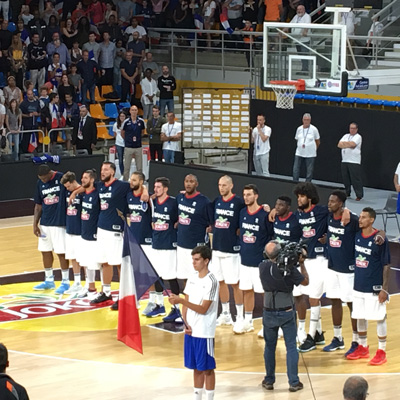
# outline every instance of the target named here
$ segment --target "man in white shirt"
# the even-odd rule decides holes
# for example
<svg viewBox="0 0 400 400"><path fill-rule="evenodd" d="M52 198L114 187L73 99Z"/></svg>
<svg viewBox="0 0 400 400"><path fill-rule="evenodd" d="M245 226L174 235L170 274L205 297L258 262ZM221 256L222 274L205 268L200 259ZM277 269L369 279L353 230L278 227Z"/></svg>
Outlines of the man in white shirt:
<svg viewBox="0 0 400 400"><path fill-rule="evenodd" d="M355 24L356 26L355 17L353 11L348 11L350 12L342 12L341 15L340 23L341 25L345 25L347 28L347 36L354 36L355 34Z"/></svg>
<svg viewBox="0 0 400 400"><path fill-rule="evenodd" d="M299 24L311 23L311 19L310 15L306 13L305 6L301 4L296 7L296 14L290 22L294 24L298 23ZM304 44L309 47L311 43L311 38L308 36L309 30L304 28L291 28L291 34L297 39ZM302 45L296 43L296 49L299 54L308 54L309 50ZM309 62L302 59L302 71L308 71L309 67Z"/></svg>
<svg viewBox="0 0 400 400"><path fill-rule="evenodd" d="M255 169L257 175L264 176L270 176L269 169L269 161L270 143L269 139L272 131L271 128L265 125L265 117L262 113L257 116L257 126L253 129L252 134L251 140L254 145L253 162Z"/></svg>
<svg viewBox="0 0 400 400"><path fill-rule="evenodd" d="M153 72L149 67L145 71L145 77L141 81L141 86L142 92L141 101L143 108L143 119L148 120L152 115L152 108L155 103L156 97L158 90L157 82L151 77Z"/></svg>
<svg viewBox="0 0 400 400"><path fill-rule="evenodd" d="M320 137L318 129L313 125L311 123L311 115L307 113L303 115L303 125L297 128L295 139L297 141L297 145L293 169L293 180L297 182L299 181L302 162L306 164L306 182L312 182L315 159L317 154L317 150L320 144Z"/></svg>
<svg viewBox="0 0 400 400"><path fill-rule="evenodd" d="M131 25L127 27L124 33L124 35L128 36L128 43L133 40L133 33L138 31L139 35L139 39L140 39L145 42L147 37L147 33L145 28L142 26L138 24L138 22L137 18L133 17L131 20Z"/></svg>
<svg viewBox="0 0 400 400"><path fill-rule="evenodd" d="M363 197L362 171L361 170L361 154L362 138L358 131L358 123L352 122L349 127L350 132L344 135L339 141L337 146L341 149L342 157L342 162L341 166L343 183L345 187L345 191L348 197L350 197L351 191L351 186L352 184L356 195L356 201L360 201Z"/></svg>
<svg viewBox="0 0 400 400"><path fill-rule="evenodd" d="M161 140L163 143L163 155L165 162L170 163L174 163L175 156L175 152L180 150L180 143L182 131L181 123L175 122L175 114L172 112L167 112L167 123L162 126L161 131Z"/></svg>

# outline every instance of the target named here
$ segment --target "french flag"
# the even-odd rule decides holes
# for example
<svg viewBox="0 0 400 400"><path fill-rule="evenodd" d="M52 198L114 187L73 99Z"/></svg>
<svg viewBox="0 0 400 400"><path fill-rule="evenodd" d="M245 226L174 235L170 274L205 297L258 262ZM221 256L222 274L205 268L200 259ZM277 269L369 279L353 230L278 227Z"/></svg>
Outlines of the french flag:
<svg viewBox="0 0 400 400"><path fill-rule="evenodd" d="M143 355L141 331L140 323L137 305L138 301L151 285L157 281L159 277L140 246L125 223L124 238L123 261L121 267L119 298L119 307L118 324L117 339Z"/></svg>
<svg viewBox="0 0 400 400"><path fill-rule="evenodd" d="M32 132L30 135L30 141L28 147L28 152L32 153L32 152L36 151L35 150L38 146L37 137L35 132Z"/></svg>
<svg viewBox="0 0 400 400"><path fill-rule="evenodd" d="M194 22L196 29L201 30L203 29L204 23L202 16L200 14L196 13L195 15L194 13Z"/></svg>
<svg viewBox="0 0 400 400"><path fill-rule="evenodd" d="M228 19L227 12L227 8L224 8L220 15L220 21L225 30L231 35L233 33L233 29L230 26Z"/></svg>

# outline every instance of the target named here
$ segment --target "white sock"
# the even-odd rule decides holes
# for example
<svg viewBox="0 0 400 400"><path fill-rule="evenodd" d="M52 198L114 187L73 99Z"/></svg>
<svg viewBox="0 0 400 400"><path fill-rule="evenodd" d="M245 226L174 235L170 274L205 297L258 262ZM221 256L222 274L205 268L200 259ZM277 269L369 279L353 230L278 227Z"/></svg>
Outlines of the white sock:
<svg viewBox="0 0 400 400"><path fill-rule="evenodd" d="M310 324L309 333L310 335L314 340L317 329L320 313L320 305L318 306L311 307L310 312Z"/></svg>
<svg viewBox="0 0 400 400"><path fill-rule="evenodd" d="M385 351L386 351L386 339L379 339L379 349Z"/></svg>
<svg viewBox="0 0 400 400"><path fill-rule="evenodd" d="M74 273L74 282L78 284L82 283L81 282L81 274L79 273Z"/></svg>
<svg viewBox="0 0 400 400"><path fill-rule="evenodd" d="M67 270L62 270L62 281L69 281L69 269L65 269Z"/></svg>
<svg viewBox="0 0 400 400"><path fill-rule="evenodd" d="M230 313L229 302L224 302L226 303L222 303L222 312L226 314L229 314Z"/></svg>
<svg viewBox="0 0 400 400"><path fill-rule="evenodd" d="M156 303L156 292L154 291L150 291L149 294L149 302L154 303Z"/></svg>
<svg viewBox="0 0 400 400"><path fill-rule="evenodd" d="M159 304L157 305L163 306L164 304L164 300L163 293L156 292L156 301L155 299L156 304Z"/></svg>
<svg viewBox="0 0 400 400"><path fill-rule="evenodd" d="M243 313L244 307L243 309L243 304L236 304L237 318L242 319L243 319Z"/></svg>
<svg viewBox="0 0 400 400"><path fill-rule="evenodd" d="M203 388L194 388L194 395L193 399L196 400L201 400L202 398Z"/></svg>
<svg viewBox="0 0 400 400"><path fill-rule="evenodd" d="M112 295L111 294L111 285L109 284L110 285L103 284L103 292L108 296Z"/></svg>
<svg viewBox="0 0 400 400"><path fill-rule="evenodd" d="M87 283L94 283L95 281L95 272L97 271L87 268L86 269L86 279Z"/></svg>
<svg viewBox="0 0 400 400"><path fill-rule="evenodd" d="M213 400L214 398L214 392L216 391L212 390L205 390L206 398L206 400Z"/></svg>
<svg viewBox="0 0 400 400"><path fill-rule="evenodd" d="M366 336L362 335L364 336L359 335L359 344L363 346L363 347L367 347L367 336L365 335Z"/></svg>
<svg viewBox="0 0 400 400"><path fill-rule="evenodd" d="M51 268L45 268L45 280L50 281L54 281L53 269Z"/></svg>
<svg viewBox="0 0 400 400"><path fill-rule="evenodd" d="M353 342L357 342L358 344L359 340L359 337L358 332L354 332L353 330L352 336L352 340Z"/></svg>
<svg viewBox="0 0 400 400"><path fill-rule="evenodd" d="M321 335L322 333L322 326L321 313L319 310L319 317L317 326L317 330Z"/></svg>
<svg viewBox="0 0 400 400"><path fill-rule="evenodd" d="M305 331L305 326L306 320L300 320L299 318L298 324L299 322L298 329L301 330Z"/></svg>
<svg viewBox="0 0 400 400"><path fill-rule="evenodd" d="M342 340L342 326L334 326L333 328L334 332L334 336L340 340Z"/></svg>
<svg viewBox="0 0 400 400"><path fill-rule="evenodd" d="M245 322L252 323L253 313L251 312L245 312Z"/></svg>

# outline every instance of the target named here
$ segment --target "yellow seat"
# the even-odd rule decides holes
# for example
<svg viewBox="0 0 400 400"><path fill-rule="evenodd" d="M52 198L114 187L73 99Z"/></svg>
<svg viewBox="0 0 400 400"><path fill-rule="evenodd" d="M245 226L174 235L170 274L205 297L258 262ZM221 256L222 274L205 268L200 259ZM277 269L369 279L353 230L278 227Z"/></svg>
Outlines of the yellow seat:
<svg viewBox="0 0 400 400"><path fill-rule="evenodd" d="M106 124L103 122L98 122L97 124L96 122L97 132L97 138L105 140L110 140L114 138L108 134L108 128L104 126Z"/></svg>
<svg viewBox="0 0 400 400"><path fill-rule="evenodd" d="M103 85L102 88L102 96L104 96L106 94L113 92L114 90L112 85Z"/></svg>
<svg viewBox="0 0 400 400"><path fill-rule="evenodd" d="M95 101L100 102L104 102L107 100L101 96L97 85L95 88Z"/></svg>
<svg viewBox="0 0 400 400"><path fill-rule="evenodd" d="M90 113L92 117L93 118L102 120L106 120L109 119L104 113L104 112L101 105L99 104L90 104Z"/></svg>

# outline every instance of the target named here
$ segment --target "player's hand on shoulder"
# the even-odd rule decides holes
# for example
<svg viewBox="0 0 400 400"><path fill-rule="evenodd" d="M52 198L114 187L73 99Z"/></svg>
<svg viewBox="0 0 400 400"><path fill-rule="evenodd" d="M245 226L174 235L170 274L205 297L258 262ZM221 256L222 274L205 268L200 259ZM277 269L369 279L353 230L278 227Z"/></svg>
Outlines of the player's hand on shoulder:
<svg viewBox="0 0 400 400"><path fill-rule="evenodd" d="M269 204L262 204L263 208L263 210L266 212L270 212L271 210L271 206L270 208Z"/></svg>
<svg viewBox="0 0 400 400"><path fill-rule="evenodd" d="M342 225L345 226L350 222L350 217L351 213L349 209L345 208L342 215L341 222Z"/></svg>
<svg viewBox="0 0 400 400"><path fill-rule="evenodd" d="M380 246L381 245L385 243L386 234L385 231L381 230L377 233L377 234L374 239L375 243Z"/></svg>
<svg viewBox="0 0 400 400"><path fill-rule="evenodd" d="M276 213L276 209L274 207L270 212L268 217L269 221L273 223L274 222L275 222Z"/></svg>

